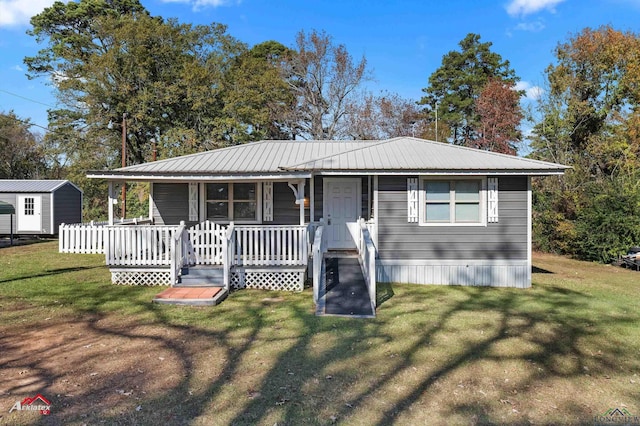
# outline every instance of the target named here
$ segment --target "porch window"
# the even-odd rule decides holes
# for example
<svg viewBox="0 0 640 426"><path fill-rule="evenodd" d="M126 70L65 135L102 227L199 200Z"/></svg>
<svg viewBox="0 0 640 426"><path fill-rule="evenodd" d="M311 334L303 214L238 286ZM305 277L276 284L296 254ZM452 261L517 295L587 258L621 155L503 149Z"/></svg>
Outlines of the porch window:
<svg viewBox="0 0 640 426"><path fill-rule="evenodd" d="M485 220L482 207L484 198L483 190L484 184L482 179L457 179L453 180L424 180L422 184L423 190L421 194L423 200L420 224L425 225L442 225L459 224L482 225Z"/></svg>
<svg viewBox="0 0 640 426"><path fill-rule="evenodd" d="M207 219L215 221L257 221L257 192L256 183L209 183L206 187L206 204Z"/></svg>

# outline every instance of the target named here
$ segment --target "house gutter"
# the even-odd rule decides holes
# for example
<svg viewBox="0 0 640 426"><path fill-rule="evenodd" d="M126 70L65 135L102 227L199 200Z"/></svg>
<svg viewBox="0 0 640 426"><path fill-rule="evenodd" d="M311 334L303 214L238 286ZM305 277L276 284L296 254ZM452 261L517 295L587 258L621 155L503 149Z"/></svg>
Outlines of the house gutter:
<svg viewBox="0 0 640 426"><path fill-rule="evenodd" d="M217 175L199 175L201 174L186 175L178 174L174 175L162 174L163 175L150 174L120 173L111 171L105 172L92 171L87 174L87 178L104 179L115 181L137 181L176 182L205 181L240 181L244 180L251 181L285 181L310 178L312 174L309 172L278 174L239 174Z"/></svg>

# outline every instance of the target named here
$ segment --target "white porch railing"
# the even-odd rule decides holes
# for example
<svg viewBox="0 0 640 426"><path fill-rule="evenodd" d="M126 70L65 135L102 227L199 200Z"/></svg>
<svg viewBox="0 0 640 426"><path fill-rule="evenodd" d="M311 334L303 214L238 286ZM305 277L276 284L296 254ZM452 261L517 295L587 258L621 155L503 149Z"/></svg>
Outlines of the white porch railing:
<svg viewBox="0 0 640 426"><path fill-rule="evenodd" d="M314 239L312 247L313 271L312 271L314 303L318 303L322 274L323 255L326 250L325 240L323 236L323 231L324 227L321 225L315 228Z"/></svg>
<svg viewBox="0 0 640 426"><path fill-rule="evenodd" d="M229 290L230 285L231 267L233 264L235 250L234 241L235 241L234 237L235 231L233 222L232 221L225 231L223 241L223 284L225 289Z"/></svg>
<svg viewBox="0 0 640 426"><path fill-rule="evenodd" d="M70 224L61 224L58 231L59 249L59 253L99 254L104 254L104 226L108 222L92 222L88 223Z"/></svg>
<svg viewBox="0 0 640 426"><path fill-rule="evenodd" d="M371 237L367 224L364 219L360 219L359 222L360 227L359 240L357 243L360 260L362 267L364 276L372 306L375 312L376 302L376 248Z"/></svg>
<svg viewBox="0 0 640 426"><path fill-rule="evenodd" d="M58 230L59 252L64 253L91 254L101 254L105 253L105 227L109 225L109 221L92 221L87 223L61 224ZM142 218L137 218L127 219L118 221L117 225L139 225L151 223L151 219Z"/></svg>
<svg viewBox="0 0 640 426"><path fill-rule="evenodd" d="M237 266L304 266L308 264L311 247L309 243L311 235L322 236L322 227L313 230L304 225L275 225L236 226L232 223L226 226L205 222L188 229L182 222L180 226L150 225L65 225L61 227L60 251L80 253L104 253L107 266L113 269L129 268L135 272L142 273L152 268L156 274L160 268L170 273L170 282L175 283L183 266L189 264L210 264L223 266L223 278L225 288L229 289L232 269Z"/></svg>
<svg viewBox="0 0 640 426"><path fill-rule="evenodd" d="M171 246L170 253L172 254L171 259L171 283L172 287L177 282L183 266L188 263L188 251L189 235L183 221L181 224L171 237Z"/></svg>
<svg viewBox="0 0 640 426"><path fill-rule="evenodd" d="M172 255L172 242L177 232L182 232L183 225L177 226L137 225L115 225L104 227L106 264L110 266L170 266Z"/></svg>
<svg viewBox="0 0 640 426"><path fill-rule="evenodd" d="M303 225L294 226L290 225L278 226L269 225L265 226L260 225L256 226L235 226L235 255L234 264L243 266L254 265L272 266L289 265L306 265L308 258L307 233L307 226Z"/></svg>
<svg viewBox="0 0 640 426"><path fill-rule="evenodd" d="M191 254L190 262L196 264L215 264L219 265L223 264L225 249L222 244L225 239L226 226L221 225L207 220L189 228L188 233L192 251Z"/></svg>

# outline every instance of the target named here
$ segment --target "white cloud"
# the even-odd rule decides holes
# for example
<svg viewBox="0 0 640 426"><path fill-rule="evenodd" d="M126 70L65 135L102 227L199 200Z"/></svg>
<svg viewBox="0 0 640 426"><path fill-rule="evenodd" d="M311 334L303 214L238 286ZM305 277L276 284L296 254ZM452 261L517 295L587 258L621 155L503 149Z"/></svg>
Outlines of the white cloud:
<svg viewBox="0 0 640 426"><path fill-rule="evenodd" d="M525 99L533 101L538 100L544 93L544 89L538 86L532 85L528 82L524 81L518 81L515 86L515 90L521 91L525 91Z"/></svg>
<svg viewBox="0 0 640 426"><path fill-rule="evenodd" d="M512 16L523 16L538 12L544 9L548 10L551 12L555 12L555 6L566 0L511 0L506 7L507 13Z"/></svg>
<svg viewBox="0 0 640 426"><path fill-rule="evenodd" d="M18 71L20 72L25 70L19 65L14 65L16 66L11 67L12 70Z"/></svg>
<svg viewBox="0 0 640 426"><path fill-rule="evenodd" d="M192 5L192 9L195 11L205 8L210 7L214 7L226 6L233 3L239 4L241 0L161 0L162 2L169 3L181 3L188 4Z"/></svg>
<svg viewBox="0 0 640 426"><path fill-rule="evenodd" d="M537 21L529 22L522 22L517 25L516 25L515 29L520 31L533 32L538 32L542 31L545 27L545 25L542 21L538 20Z"/></svg>
<svg viewBox="0 0 640 426"><path fill-rule="evenodd" d="M30 18L35 15L41 12L46 8L52 5L55 0L0 0L0 27L23 26L29 24Z"/></svg>

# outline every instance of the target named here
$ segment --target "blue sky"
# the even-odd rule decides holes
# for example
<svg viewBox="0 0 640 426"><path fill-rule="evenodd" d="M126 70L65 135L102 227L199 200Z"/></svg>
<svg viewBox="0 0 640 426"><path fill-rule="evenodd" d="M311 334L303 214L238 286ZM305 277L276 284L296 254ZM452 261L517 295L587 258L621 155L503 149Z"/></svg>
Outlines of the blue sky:
<svg viewBox="0 0 640 426"><path fill-rule="evenodd" d="M521 80L520 87L527 90L530 100L544 89L544 69L554 60L553 51L557 44L586 27L594 28L608 24L619 30L640 32L640 0L458 0L436 1L403 0L399 1L355 0L329 1L251 0L141 0L142 4L154 15L177 18L182 22L201 24L216 22L226 24L231 35L251 46L267 40L275 40L292 47L296 33L301 30L325 30L338 44L344 44L355 58L366 57L374 77L368 88L373 92L384 91L395 92L406 98L419 99L431 73L440 66L443 54L458 48L457 43L471 32L482 35L480 40L493 42L493 50L509 61ZM51 4L52 0L0 0L0 111L13 110L20 116L46 128L46 105L55 105L55 98L45 79L27 80L23 57L35 54L40 47L27 33L29 18Z"/></svg>

